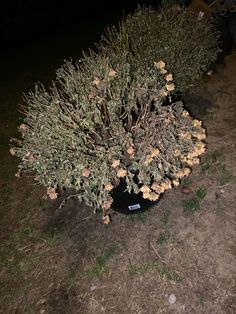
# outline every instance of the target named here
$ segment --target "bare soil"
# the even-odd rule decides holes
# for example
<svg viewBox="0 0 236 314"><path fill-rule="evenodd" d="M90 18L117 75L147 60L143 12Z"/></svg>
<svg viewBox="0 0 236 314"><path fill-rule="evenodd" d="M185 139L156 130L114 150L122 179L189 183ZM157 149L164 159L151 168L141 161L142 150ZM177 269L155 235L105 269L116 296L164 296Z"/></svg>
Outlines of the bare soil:
<svg viewBox="0 0 236 314"><path fill-rule="evenodd" d="M127 216L114 212L112 216L112 223L104 227L100 215L94 215L91 209L71 198L62 209L58 209L61 200L49 201L46 197L44 188L36 185L31 177L16 178L17 162L8 152L9 137L16 135L16 125L19 124L16 104L20 101L22 90L31 87L33 79L38 73L47 80L51 79L51 72L41 69L22 72L12 82L9 78L1 90L0 100L4 110L0 114L1 150L0 191L0 313L6 314L10 313L89 314L95 313L116 314L157 314L161 313L216 314L236 314L235 286L236 254L235 238L236 170L236 54L232 54L225 59L226 66L210 77L203 78L198 88L188 95L187 108L196 116L202 119L207 130L207 151L203 157L199 166L194 168L189 178L179 187L166 192L158 204L143 213ZM175 294L176 302L169 303L170 294Z"/></svg>

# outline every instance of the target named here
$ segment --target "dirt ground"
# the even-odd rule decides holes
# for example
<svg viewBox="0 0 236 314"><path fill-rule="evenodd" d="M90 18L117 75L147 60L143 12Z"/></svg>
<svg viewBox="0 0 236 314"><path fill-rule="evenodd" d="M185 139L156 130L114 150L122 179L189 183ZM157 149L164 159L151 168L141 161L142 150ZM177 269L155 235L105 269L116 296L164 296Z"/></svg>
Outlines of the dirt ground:
<svg viewBox="0 0 236 314"><path fill-rule="evenodd" d="M0 101L4 110L0 114L0 147L1 151L0 186L0 313L5 314L42 313L57 314L157 314L161 313L214 314L236 314L235 284L236 254L235 238L236 176L236 54L233 53L225 59L226 66L220 69L209 78L203 78L197 90L186 97L187 107L195 116L202 119L207 130L207 151L202 158L200 166L194 168L189 178L183 181L180 187L167 191L159 203L143 213L127 216L114 212L111 225L103 226L100 215L93 215L93 210L71 199L62 209L58 209L60 200L50 201L45 196L45 189L36 185L31 177L25 176L16 179L17 161L9 153L8 141L10 137L16 135L16 127L19 123L18 105L22 91L32 87L35 77L46 82L53 78L52 70L57 62L51 63L46 69L39 64L29 69L19 69L13 81L10 75L1 86Z"/></svg>

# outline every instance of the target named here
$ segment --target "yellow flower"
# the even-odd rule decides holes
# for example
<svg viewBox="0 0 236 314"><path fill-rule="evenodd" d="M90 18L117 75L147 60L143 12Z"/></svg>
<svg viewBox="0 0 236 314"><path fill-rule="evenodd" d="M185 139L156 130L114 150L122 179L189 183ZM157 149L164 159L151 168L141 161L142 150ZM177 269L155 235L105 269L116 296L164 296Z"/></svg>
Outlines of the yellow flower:
<svg viewBox="0 0 236 314"><path fill-rule="evenodd" d="M104 189L107 191L111 191L114 187L111 182L110 182L106 184Z"/></svg>
<svg viewBox="0 0 236 314"><path fill-rule="evenodd" d="M171 74L167 74L165 77L165 79L167 82L172 81L173 81L173 75Z"/></svg>
<svg viewBox="0 0 236 314"><path fill-rule="evenodd" d="M158 148L154 148L153 150L152 148L151 155L152 158L157 156L160 152Z"/></svg>
<svg viewBox="0 0 236 314"><path fill-rule="evenodd" d="M120 160L113 160L112 165L113 168L115 168L119 166L120 164Z"/></svg>
<svg viewBox="0 0 236 314"><path fill-rule="evenodd" d="M135 150L132 146L128 148L127 152L130 156L134 156L134 155Z"/></svg>
<svg viewBox="0 0 236 314"><path fill-rule="evenodd" d="M166 90L167 89L162 88L161 90L160 88L159 95L162 97L166 97L168 94Z"/></svg>
<svg viewBox="0 0 236 314"><path fill-rule="evenodd" d="M126 176L127 172L128 171L122 168L119 168L117 172L117 177L120 178L124 178Z"/></svg>
<svg viewBox="0 0 236 314"><path fill-rule="evenodd" d="M95 77L95 78L92 83L92 84L97 86L100 85L101 81L98 77Z"/></svg>
<svg viewBox="0 0 236 314"><path fill-rule="evenodd" d="M14 148L11 148L9 151L12 156L15 156L16 154L16 152Z"/></svg>
<svg viewBox="0 0 236 314"><path fill-rule="evenodd" d="M47 190L47 194L49 198L53 200L56 199L57 199L58 195L58 193L56 193L55 189L51 187L48 187Z"/></svg>
<svg viewBox="0 0 236 314"><path fill-rule="evenodd" d="M146 192L144 193L143 194L143 198L145 199L149 199L150 195L150 193Z"/></svg>
<svg viewBox="0 0 236 314"><path fill-rule="evenodd" d="M148 199L152 201L155 201L159 199L160 195L154 192L153 192L149 194L149 198Z"/></svg>
<svg viewBox="0 0 236 314"><path fill-rule="evenodd" d="M82 176L85 177L89 177L90 173L90 170L86 168L85 167L82 171Z"/></svg>
<svg viewBox="0 0 236 314"><path fill-rule="evenodd" d="M180 185L178 184L180 184L178 179L176 179L172 181L172 184L176 187Z"/></svg>
<svg viewBox="0 0 236 314"><path fill-rule="evenodd" d="M189 114L185 109L182 113L182 116L185 117L189 116Z"/></svg>
<svg viewBox="0 0 236 314"><path fill-rule="evenodd" d="M194 127L201 127L202 123L203 122L196 119L195 118L192 122Z"/></svg>
<svg viewBox="0 0 236 314"><path fill-rule="evenodd" d="M163 75L167 73L167 70L163 68L161 70L160 68L160 73L163 74Z"/></svg>
<svg viewBox="0 0 236 314"><path fill-rule="evenodd" d="M168 179L166 180L165 181L161 183L161 188L162 186L165 190L170 189L172 188L171 183L172 182Z"/></svg>
<svg viewBox="0 0 236 314"><path fill-rule="evenodd" d="M150 188L146 185L143 185L140 189L141 192L145 193L149 193L150 192Z"/></svg>
<svg viewBox="0 0 236 314"><path fill-rule="evenodd" d="M158 182L154 182L151 187L151 189L160 194L164 192L165 190L164 186L161 184L156 183Z"/></svg>
<svg viewBox="0 0 236 314"><path fill-rule="evenodd" d="M187 158L184 156L182 157L181 158L182 163L183 162L187 162Z"/></svg>
<svg viewBox="0 0 236 314"><path fill-rule="evenodd" d="M192 171L188 168L184 168L183 170L184 176L186 176L190 174L191 172Z"/></svg>
<svg viewBox="0 0 236 314"><path fill-rule="evenodd" d="M199 164L200 163L200 159L198 158L194 158L193 160L193 164Z"/></svg>
<svg viewBox="0 0 236 314"><path fill-rule="evenodd" d="M198 142L200 143L196 143L194 149L195 153L196 151L196 156L198 156L204 153L206 149L205 146L206 145L202 142Z"/></svg>
<svg viewBox="0 0 236 314"><path fill-rule="evenodd" d="M108 72L108 76L112 77L116 76L117 72L113 69L110 69L109 74Z"/></svg>
<svg viewBox="0 0 236 314"><path fill-rule="evenodd" d="M154 66L158 69L160 70L165 68L165 62L161 60L159 62L155 62L154 60Z"/></svg>
<svg viewBox="0 0 236 314"><path fill-rule="evenodd" d="M26 131L28 127L26 124L21 124L19 127L20 130L22 131Z"/></svg>
<svg viewBox="0 0 236 314"><path fill-rule="evenodd" d="M169 91L170 92L175 90L175 84L171 83L172 84L166 84L165 86L168 92Z"/></svg>
<svg viewBox="0 0 236 314"><path fill-rule="evenodd" d="M204 133L198 133L194 136L199 140L203 140L206 139L206 134Z"/></svg>
<svg viewBox="0 0 236 314"><path fill-rule="evenodd" d="M188 159L187 162L188 165L191 166L194 164L192 159Z"/></svg>
<svg viewBox="0 0 236 314"><path fill-rule="evenodd" d="M148 155L145 160L144 163L146 165L150 164L152 162L153 158L151 155Z"/></svg>
<svg viewBox="0 0 236 314"><path fill-rule="evenodd" d="M102 209L106 210L110 209L113 202L113 200L111 197L110 199L104 202L101 207L102 207Z"/></svg>
<svg viewBox="0 0 236 314"><path fill-rule="evenodd" d="M110 215L107 214L103 216L103 223L107 225L111 222L111 220Z"/></svg>
<svg viewBox="0 0 236 314"><path fill-rule="evenodd" d="M191 133L189 132L181 132L180 135L181 137L186 139L189 140L192 138Z"/></svg>
<svg viewBox="0 0 236 314"><path fill-rule="evenodd" d="M178 171L177 172L175 175L175 176L177 179L181 178L190 174L191 170L188 168L184 168L182 169L181 169Z"/></svg>

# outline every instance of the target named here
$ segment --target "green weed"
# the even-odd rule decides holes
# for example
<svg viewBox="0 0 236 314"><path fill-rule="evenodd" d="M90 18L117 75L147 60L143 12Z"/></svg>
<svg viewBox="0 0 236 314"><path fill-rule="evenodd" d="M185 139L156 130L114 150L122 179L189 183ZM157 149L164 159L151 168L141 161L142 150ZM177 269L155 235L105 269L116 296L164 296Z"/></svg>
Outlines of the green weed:
<svg viewBox="0 0 236 314"><path fill-rule="evenodd" d="M141 275L146 273L152 271L159 274L161 277L171 281L178 282L176 283L181 282L182 278L174 271L164 264L156 261L142 263L141 265L132 265L130 259L129 261L129 265L128 270L130 275Z"/></svg>
<svg viewBox="0 0 236 314"><path fill-rule="evenodd" d="M190 178L189 177L185 177L187 178L183 178L181 181L181 185L183 186L186 186L190 184L191 182Z"/></svg>
<svg viewBox="0 0 236 314"><path fill-rule="evenodd" d="M33 234L35 230L33 226L31 225L28 225L24 226L19 230L13 233L10 237L10 239L11 241L19 243L24 242L30 238Z"/></svg>
<svg viewBox="0 0 236 314"><path fill-rule="evenodd" d="M157 244L162 245L168 242L169 237L168 234L164 233L160 233L158 238L156 242Z"/></svg>
<svg viewBox="0 0 236 314"><path fill-rule="evenodd" d="M196 191L194 196L190 199L186 200L183 201L183 207L185 212L189 213L193 213L201 209L200 208L201 203L206 196L207 194L207 190L203 187L199 187Z"/></svg>
<svg viewBox="0 0 236 314"><path fill-rule="evenodd" d="M49 229L43 232L42 236L42 240L49 246L54 246L58 241L61 237L61 235L57 229L55 228L49 228Z"/></svg>
<svg viewBox="0 0 236 314"><path fill-rule="evenodd" d="M137 221L143 223L147 220L148 215L148 211L144 211L146 212L140 212L133 214L127 215L127 219L129 223L132 223Z"/></svg>
<svg viewBox="0 0 236 314"><path fill-rule="evenodd" d="M207 193L207 190L203 187L201 187L197 189L195 193L196 197L201 201L202 200L206 197Z"/></svg>
<svg viewBox="0 0 236 314"><path fill-rule="evenodd" d="M106 265L109 259L115 255L118 249L118 246L116 245L106 250L105 251L102 255L97 257L95 266L88 270L84 271L84 274L94 278L95 277L100 277L104 274L106 273L107 269Z"/></svg>
<svg viewBox="0 0 236 314"><path fill-rule="evenodd" d="M217 179L219 186L223 186L231 182L235 182L236 177L228 170L228 168L227 170L225 165L221 165L218 169L218 181Z"/></svg>
<svg viewBox="0 0 236 314"><path fill-rule="evenodd" d="M183 207L185 212L192 213L200 209L200 204L198 198L194 197L193 198L186 200L183 201Z"/></svg>
<svg viewBox="0 0 236 314"><path fill-rule="evenodd" d="M161 218L161 222L165 225L167 225L169 222L170 213L167 209L163 214Z"/></svg>

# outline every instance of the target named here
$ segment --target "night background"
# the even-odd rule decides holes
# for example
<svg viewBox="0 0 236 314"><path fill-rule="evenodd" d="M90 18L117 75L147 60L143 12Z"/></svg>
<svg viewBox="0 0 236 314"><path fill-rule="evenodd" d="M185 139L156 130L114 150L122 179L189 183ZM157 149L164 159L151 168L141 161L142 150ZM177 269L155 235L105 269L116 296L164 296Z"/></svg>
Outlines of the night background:
<svg viewBox="0 0 236 314"><path fill-rule="evenodd" d="M52 79L56 69L64 62L64 59L78 59L81 55L82 50L93 48L93 43L98 41L105 27L110 24L116 24L125 15L134 11L137 7L137 1L82 1L60 1L52 0L32 1L11 0L0 2L0 41L1 45L0 54L0 70L1 74L0 81L4 84L18 75L22 71L31 75L34 81L38 81L43 80L41 74L36 72L39 68L46 67L46 70ZM159 1L139 1L140 6L144 4L155 6ZM32 87L32 85L26 87Z"/></svg>

